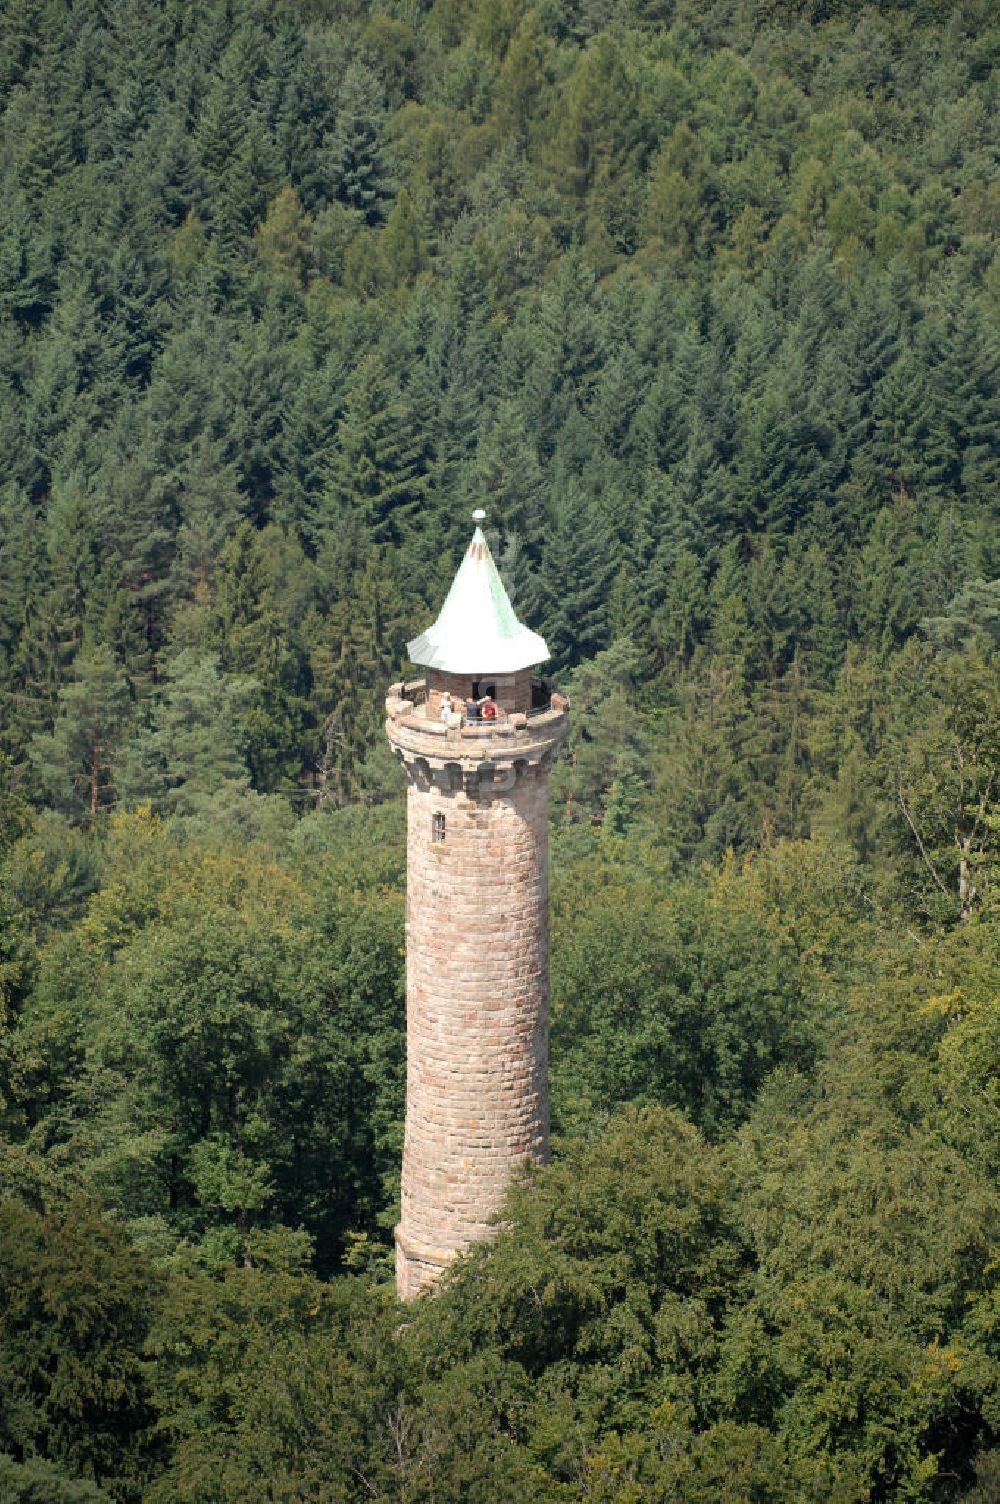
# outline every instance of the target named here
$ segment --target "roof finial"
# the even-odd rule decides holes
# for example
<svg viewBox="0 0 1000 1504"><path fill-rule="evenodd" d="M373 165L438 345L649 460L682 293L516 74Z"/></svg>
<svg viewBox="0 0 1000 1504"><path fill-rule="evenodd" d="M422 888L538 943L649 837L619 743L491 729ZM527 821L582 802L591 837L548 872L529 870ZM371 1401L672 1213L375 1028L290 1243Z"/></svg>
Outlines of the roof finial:
<svg viewBox="0 0 1000 1504"><path fill-rule="evenodd" d="M473 520L479 523L486 519L486 511L482 508L477 508L472 512Z"/></svg>

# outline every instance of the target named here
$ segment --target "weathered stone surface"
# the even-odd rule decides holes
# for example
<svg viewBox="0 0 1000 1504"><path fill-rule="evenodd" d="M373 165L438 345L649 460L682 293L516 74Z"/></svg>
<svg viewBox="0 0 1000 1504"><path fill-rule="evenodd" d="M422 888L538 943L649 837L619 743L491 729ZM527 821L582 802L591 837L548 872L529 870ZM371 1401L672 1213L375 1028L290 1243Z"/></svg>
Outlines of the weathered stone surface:
<svg viewBox="0 0 1000 1504"><path fill-rule="evenodd" d="M514 1169L527 1158L544 1161L548 1153L548 896L547 863L548 765L565 732L565 718L545 723L550 745L543 756L505 766L479 760L469 771L461 754L455 778L431 768L408 730L389 718L387 732L408 773L407 972L407 1097L400 1225L397 1230L397 1286L402 1299L410 1298L436 1279L450 1260L475 1240L488 1236Z"/></svg>

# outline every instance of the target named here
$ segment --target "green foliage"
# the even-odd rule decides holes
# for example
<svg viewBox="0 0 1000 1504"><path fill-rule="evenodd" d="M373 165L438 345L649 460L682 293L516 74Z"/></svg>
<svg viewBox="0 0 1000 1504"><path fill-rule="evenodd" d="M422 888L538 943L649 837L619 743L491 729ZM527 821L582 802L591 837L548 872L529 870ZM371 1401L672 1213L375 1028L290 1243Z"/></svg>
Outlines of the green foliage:
<svg viewBox="0 0 1000 1504"><path fill-rule="evenodd" d="M145 1495L150 1501L245 1500L357 1497L358 1488L396 1490L404 1466L413 1379L397 1338L398 1315L388 1294L352 1280L329 1287L278 1261L264 1277L256 1271L231 1271L220 1283L191 1279L179 1282L174 1305L165 1315L156 1339L162 1353L158 1398L177 1443L171 1465Z"/></svg>
<svg viewBox="0 0 1000 1504"><path fill-rule="evenodd" d="M42 1216L11 1200L0 1207L0 1347L3 1357L3 1446L9 1451L41 1455L66 1466L68 1472L107 1481L115 1492L138 1483L152 1415L140 1348L159 1286L149 1267L127 1244L120 1230L85 1204L75 1202L64 1216Z"/></svg>
<svg viewBox="0 0 1000 1504"><path fill-rule="evenodd" d="M551 782L551 799L566 820L607 821L609 829L620 835L629 827L648 776L648 744L643 719L635 703L634 688L639 669L639 658L633 646L621 640L578 669L564 684L573 706L568 758L554 770Z"/></svg>
<svg viewBox="0 0 1000 1504"><path fill-rule="evenodd" d="M616 892L612 884L598 888L591 901L572 908L565 933L558 929L553 971L553 1109L558 1122L578 1127L611 1102L658 1102L677 1105L713 1136L726 1132L745 1115L766 1075L781 1062L808 1065L817 1045L818 1021L810 1018L798 958L775 915L749 885L725 876L673 885L666 896L652 882Z"/></svg>
<svg viewBox="0 0 1000 1504"><path fill-rule="evenodd" d="M383 206L391 191L381 140L382 110L379 89L373 76L361 64L351 64L345 73L340 86L336 123L325 148L333 191L340 200L358 213L363 222L374 224L383 219Z"/></svg>
<svg viewBox="0 0 1000 1504"><path fill-rule="evenodd" d="M400 1504L979 1499L994 1493L1000 1418L1000 1311L995 1278L997 1131L998 386L997 17L982 0L951 7L832 0L507 0L160 7L14 0L0 9L0 1037L0 1495L31 1499L396 1499ZM553 770L553 1107L562 1136L555 1163L514 1188L504 1228L402 1323L387 1293L403 1114L403 822L380 725L382 694L439 604L481 502L518 612L544 635L573 703L568 757Z"/></svg>
<svg viewBox="0 0 1000 1504"><path fill-rule="evenodd" d="M376 1231L384 1200L384 1178L397 1168L402 1080L400 914L396 894L329 888L320 863L309 894L295 874L260 850L251 858L211 849L181 853L149 811L115 818L105 858L110 873L71 940L49 945L33 999L1 1060L9 1063L8 1115L22 1154L48 1153L100 1194L137 1236L159 1248L185 1242L209 1261L246 1256L260 1229L305 1227L315 1240L318 1267L335 1265L349 1229Z"/></svg>
<svg viewBox="0 0 1000 1504"><path fill-rule="evenodd" d="M67 1477L60 1469L37 1459L24 1463L18 1463L8 1456L0 1455L0 1486L4 1496L21 1504L107 1504L111 1496L90 1482Z"/></svg>
<svg viewBox="0 0 1000 1504"><path fill-rule="evenodd" d="M76 661L73 679L62 688L58 697L55 723L51 735L34 737L30 750L34 773L55 808L94 820L100 808L119 793L116 779L120 766L123 739L130 708L128 687L121 669L108 649L100 646Z"/></svg>
<svg viewBox="0 0 1000 1504"><path fill-rule="evenodd" d="M740 840L804 831L804 766L789 725L807 702L794 686L772 686L797 656L806 691L832 683L850 635L887 652L997 570L996 353L990 277L1000 219L990 208L992 27L963 12L950 31L935 15L814 5L790 27L787 6L620 3L612 12L584 1L530 6L437 5L424 18L322 6L268 17L241 3L226 28L197 12L168 24L84 15L79 36L58 5L37 47L33 22L13 23L4 41L3 288L11 314L4 337L0 689L5 748L34 773L34 798L87 814L98 762L97 808L116 800L123 740L148 732L150 692L170 681L179 654L217 655L225 680L252 681L239 746L256 793L334 787L338 800L358 792L373 726L364 713L435 602L460 538L454 498L485 499L503 548L519 549L522 601L566 671L627 635L647 654L636 687L667 701L705 673L698 649L738 636L753 742L786 765L775 799L756 794ZM378 571L382 598L377 650L331 672L336 646L372 636L365 580ZM718 854L721 838L703 828L736 795L718 786L678 851ZM93 681L103 651L119 665L131 699ZM241 615L228 624L235 575Z"/></svg>
<svg viewBox="0 0 1000 1504"><path fill-rule="evenodd" d="M901 684L900 707L906 720L900 747L887 749L888 777L894 778L895 790L916 877L965 922L984 898L990 900L996 862L994 839L998 823L997 792L1000 781L1000 724L997 713L998 684L995 669L973 651L939 661L925 652L902 655L898 667Z"/></svg>
<svg viewBox="0 0 1000 1504"><path fill-rule="evenodd" d="M130 747L122 786L130 802L147 802L184 818L223 812L250 799L248 770L240 749L239 716L251 689L245 681L222 679L216 657L197 657L190 649L177 655L152 706L149 726L138 732Z"/></svg>

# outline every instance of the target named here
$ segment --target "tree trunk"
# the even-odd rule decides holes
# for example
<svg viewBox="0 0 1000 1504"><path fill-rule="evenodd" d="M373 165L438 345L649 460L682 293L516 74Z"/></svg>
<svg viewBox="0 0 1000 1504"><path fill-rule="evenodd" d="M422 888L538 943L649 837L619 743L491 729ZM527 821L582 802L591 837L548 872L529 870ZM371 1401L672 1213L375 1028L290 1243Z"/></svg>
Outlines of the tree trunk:
<svg viewBox="0 0 1000 1504"><path fill-rule="evenodd" d="M969 840L964 840L960 843L959 878L960 922L965 923L970 919L973 906L977 896L977 890L972 880L968 858Z"/></svg>
<svg viewBox="0 0 1000 1504"><path fill-rule="evenodd" d="M96 815L98 807L99 788L100 746L95 744L91 753L90 805L91 825L96 824Z"/></svg>

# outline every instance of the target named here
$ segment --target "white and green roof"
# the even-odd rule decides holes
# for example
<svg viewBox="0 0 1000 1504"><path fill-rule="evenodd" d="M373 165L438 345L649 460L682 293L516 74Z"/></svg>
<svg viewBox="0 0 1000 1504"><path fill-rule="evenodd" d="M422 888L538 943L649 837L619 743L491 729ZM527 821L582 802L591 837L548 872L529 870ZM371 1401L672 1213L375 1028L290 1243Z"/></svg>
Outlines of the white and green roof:
<svg viewBox="0 0 1000 1504"><path fill-rule="evenodd" d="M518 620L482 532L477 526L468 550L457 573L435 624L406 645L409 658L416 664L455 674L509 673L541 663L550 657L545 641Z"/></svg>

